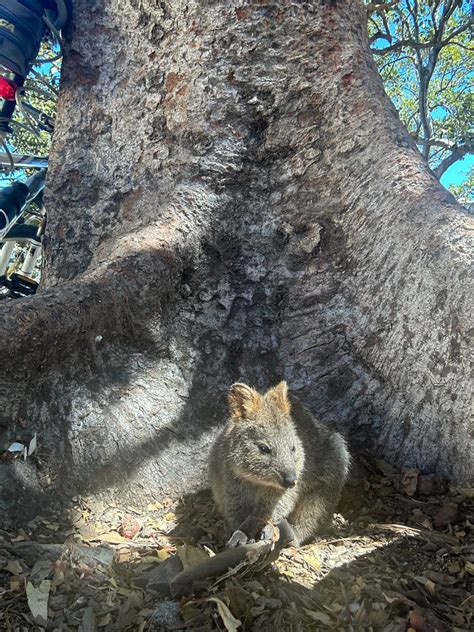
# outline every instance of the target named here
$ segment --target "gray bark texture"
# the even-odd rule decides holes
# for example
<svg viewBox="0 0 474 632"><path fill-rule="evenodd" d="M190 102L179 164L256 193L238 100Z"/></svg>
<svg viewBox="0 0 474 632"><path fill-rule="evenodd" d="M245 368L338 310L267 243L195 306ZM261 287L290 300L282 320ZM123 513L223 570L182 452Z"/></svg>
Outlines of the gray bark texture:
<svg viewBox="0 0 474 632"><path fill-rule="evenodd" d="M46 199L49 216L44 286L39 294L1 307L0 427L14 435L38 432L39 460L2 464L0 509L9 509L9 520L22 518L61 493L100 494L136 504L193 490L201 484L210 442L224 421L227 389L233 381L244 381L264 390L282 378L313 412L345 431L355 450L370 448L396 465L413 466L465 483L473 481L472 427L469 416L471 388L467 372L470 319L468 216L438 182L410 139L385 94L369 50L362 4L350 0L297 2L172 0L78 0L68 39ZM14 501L27 497L16 514Z"/></svg>

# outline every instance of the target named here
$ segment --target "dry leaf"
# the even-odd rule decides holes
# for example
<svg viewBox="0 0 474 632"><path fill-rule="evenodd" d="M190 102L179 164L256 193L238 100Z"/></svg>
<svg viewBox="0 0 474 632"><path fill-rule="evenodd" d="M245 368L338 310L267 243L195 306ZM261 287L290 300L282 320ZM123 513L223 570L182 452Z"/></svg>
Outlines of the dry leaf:
<svg viewBox="0 0 474 632"><path fill-rule="evenodd" d="M37 448L37 434L35 433L29 444L28 449L28 456L30 456L34 453Z"/></svg>
<svg viewBox="0 0 474 632"><path fill-rule="evenodd" d="M182 546L177 546L177 552L180 559L183 565L183 569L187 569L208 560L210 558L205 551L196 547L186 544Z"/></svg>
<svg viewBox="0 0 474 632"><path fill-rule="evenodd" d="M217 598L209 598L205 601L216 603L219 613L227 631L230 632L237 632L237 628L241 625L241 621L233 616L226 604L221 600Z"/></svg>
<svg viewBox="0 0 474 632"><path fill-rule="evenodd" d="M16 560L13 560L9 561L5 568L8 571L14 575L21 575L23 572L23 568L21 564Z"/></svg>
<svg viewBox="0 0 474 632"><path fill-rule="evenodd" d="M109 625L112 623L112 616L110 612L109 612L99 619L98 623L98 627L101 627Z"/></svg>
<svg viewBox="0 0 474 632"><path fill-rule="evenodd" d="M56 523L52 523L45 520L43 520L43 522L44 526L50 530L57 531L60 529L60 525Z"/></svg>
<svg viewBox="0 0 474 632"><path fill-rule="evenodd" d="M22 453L25 448L24 444L19 442L14 442L9 446L10 447L6 450L11 453Z"/></svg>
<svg viewBox="0 0 474 632"><path fill-rule="evenodd" d="M313 620L328 626L331 625L332 620L330 616L320 611L314 611L304 608L305 613Z"/></svg>
<svg viewBox="0 0 474 632"><path fill-rule="evenodd" d="M159 502L154 502L147 505L147 510L150 511L157 511L163 508L163 505Z"/></svg>
<svg viewBox="0 0 474 632"><path fill-rule="evenodd" d="M35 563L30 573L30 581L36 584L40 581L47 578L49 574L53 571L53 565L52 561L39 559Z"/></svg>
<svg viewBox="0 0 474 632"><path fill-rule="evenodd" d="M102 534L96 538L102 542L117 543L123 543L128 541L117 532L114 531L112 532Z"/></svg>
<svg viewBox="0 0 474 632"><path fill-rule="evenodd" d="M20 590L22 584L22 580L18 577L15 576L10 579L10 583L9 583L11 591L15 591Z"/></svg>
<svg viewBox="0 0 474 632"><path fill-rule="evenodd" d="M433 571L427 569L425 572L425 576L429 579L443 586L450 586L457 582L456 578L446 574Z"/></svg>
<svg viewBox="0 0 474 632"><path fill-rule="evenodd" d="M303 556L303 558L307 564L308 564L313 568L316 570L320 570L321 568L321 563L320 559L313 555L309 554Z"/></svg>
<svg viewBox="0 0 474 632"><path fill-rule="evenodd" d="M143 513L141 510L133 506L128 506L126 507L127 511L129 511L138 515L142 515Z"/></svg>
<svg viewBox="0 0 474 632"><path fill-rule="evenodd" d="M89 606L84 610L82 620L81 632L96 632L97 628L97 621L95 613L93 607Z"/></svg>
<svg viewBox="0 0 474 632"><path fill-rule="evenodd" d="M38 619L44 624L46 623L48 615L48 601L51 584L50 580L44 580L36 587L30 582L27 583L26 588L26 593L28 605L32 615L35 620Z"/></svg>

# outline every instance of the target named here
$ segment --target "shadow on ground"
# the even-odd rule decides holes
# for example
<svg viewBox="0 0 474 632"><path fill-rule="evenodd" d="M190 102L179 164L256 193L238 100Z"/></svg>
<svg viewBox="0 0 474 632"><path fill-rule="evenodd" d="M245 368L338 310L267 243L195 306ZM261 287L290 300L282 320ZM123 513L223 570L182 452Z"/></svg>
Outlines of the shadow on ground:
<svg viewBox="0 0 474 632"><path fill-rule="evenodd" d="M274 566L255 574L251 566L195 586L195 594L177 601L138 587L140 577L176 556L192 559L198 549L199 555L222 550L225 533L223 522L216 514L208 491L185 494L177 504L167 497L144 508L93 504L81 497L65 516L38 518L23 531L0 532L0 629L14 630L27 623L27 630L41 630L41 590L47 599L47 630L88 632L97 629L105 632L186 630L201 631L232 629L232 617L240 621L239 631L291 631L338 630L343 631L404 632L410 627L417 632L460 632L472 629L472 490L439 491L441 487L432 486L432 495L405 494L399 472L378 472L374 468L362 480L348 488L335 517L335 531L304 547L284 549Z"/></svg>

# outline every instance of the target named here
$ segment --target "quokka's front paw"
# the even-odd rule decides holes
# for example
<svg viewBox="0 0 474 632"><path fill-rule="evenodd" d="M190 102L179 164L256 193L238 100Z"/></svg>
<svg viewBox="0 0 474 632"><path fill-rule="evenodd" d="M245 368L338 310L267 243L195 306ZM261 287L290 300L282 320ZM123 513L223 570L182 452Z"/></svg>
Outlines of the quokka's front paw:
<svg viewBox="0 0 474 632"><path fill-rule="evenodd" d="M226 544L226 548L235 548L247 544L249 541L248 536L244 532L240 530L236 530L232 535Z"/></svg>
<svg viewBox="0 0 474 632"><path fill-rule="evenodd" d="M283 519L275 525L271 523L268 523L261 532L259 538L261 541L274 542L280 542L280 545L297 545L298 540L293 529L286 519Z"/></svg>

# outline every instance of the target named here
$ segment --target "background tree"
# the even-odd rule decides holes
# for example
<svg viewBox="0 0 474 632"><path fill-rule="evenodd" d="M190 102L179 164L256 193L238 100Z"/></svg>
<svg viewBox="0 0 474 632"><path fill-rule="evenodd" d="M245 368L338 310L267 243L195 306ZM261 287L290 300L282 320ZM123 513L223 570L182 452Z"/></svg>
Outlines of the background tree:
<svg viewBox="0 0 474 632"><path fill-rule="evenodd" d="M438 178L452 165L474 151L474 133L472 127L473 98L472 93L472 74L469 70L473 67L472 24L471 3L467 0L396 0L391 2L368 4L370 43L387 91L396 106L404 123Z"/></svg>
<svg viewBox="0 0 474 632"><path fill-rule="evenodd" d="M451 185L449 188L455 197L463 203L472 205L474 202L473 198L474 186L474 171L472 168L463 182L457 185Z"/></svg>
<svg viewBox="0 0 474 632"><path fill-rule="evenodd" d="M124 0L92 3L78 0L66 55L45 200L49 214L43 289L36 296L2 306L0 347L3 375L0 384L0 426L17 437L38 432L38 461L0 463L3 490L1 520L23 518L66 492L95 493L133 504L190 491L202 483L210 441L224 419L227 386L238 379L265 388L283 377L313 411L348 433L354 451L370 448L399 465L412 465L467 483L473 476L469 407L472 384L466 371L471 331L468 216L431 173L387 98L368 45L364 6L353 1L290 3Z"/></svg>

